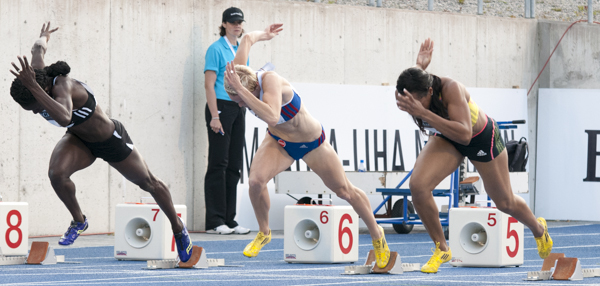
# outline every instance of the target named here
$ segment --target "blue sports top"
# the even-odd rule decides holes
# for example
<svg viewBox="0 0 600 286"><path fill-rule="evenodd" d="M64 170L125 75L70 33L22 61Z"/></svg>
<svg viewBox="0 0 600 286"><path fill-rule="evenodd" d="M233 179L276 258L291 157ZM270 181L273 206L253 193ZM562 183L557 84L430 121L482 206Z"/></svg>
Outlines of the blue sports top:
<svg viewBox="0 0 600 286"><path fill-rule="evenodd" d="M239 45L233 46L230 47L224 36L213 43L208 49L205 55L205 62L204 73L209 70L214 71L217 76L214 87L217 99L231 101L227 93L224 88L224 71L225 73L227 63L233 61L235 56L232 51L238 52L237 51ZM249 65L249 59L246 64Z"/></svg>
<svg viewBox="0 0 600 286"><path fill-rule="evenodd" d="M88 98L84 105L81 108L72 110L72 116L70 124L66 126L62 126L55 121L47 112L48 111L44 110L39 114L50 123L58 127L62 127L69 128L80 124L84 122L93 115L96 105L96 101L92 90L85 83L75 80L85 88L88 94ZM58 76L53 79L53 86L55 85L56 79Z"/></svg>
<svg viewBox="0 0 600 286"><path fill-rule="evenodd" d="M301 107L301 98L297 93L292 87L294 94L291 100L286 103L282 104L281 109L280 116L279 120L277 124L281 124L286 122L290 120L295 117L295 116L299 111ZM258 81L261 88L260 97L261 102L263 99L262 76L265 71L258 71L257 74ZM256 114L250 109L248 110L256 116Z"/></svg>

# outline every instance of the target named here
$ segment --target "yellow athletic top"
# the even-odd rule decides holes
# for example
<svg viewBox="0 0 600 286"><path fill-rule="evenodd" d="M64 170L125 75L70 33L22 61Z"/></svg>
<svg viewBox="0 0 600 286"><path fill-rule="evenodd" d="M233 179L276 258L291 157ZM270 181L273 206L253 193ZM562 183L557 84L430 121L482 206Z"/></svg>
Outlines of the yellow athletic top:
<svg viewBox="0 0 600 286"><path fill-rule="evenodd" d="M472 126L473 128L476 124L478 119L479 109L478 105L473 101L471 100L470 99L468 103L471 115L471 120ZM442 97L440 92L439 99L442 100Z"/></svg>
<svg viewBox="0 0 600 286"><path fill-rule="evenodd" d="M472 127L474 127L477 122L478 118L479 111L479 107L478 106L474 101L470 100L468 103L471 115L471 119Z"/></svg>

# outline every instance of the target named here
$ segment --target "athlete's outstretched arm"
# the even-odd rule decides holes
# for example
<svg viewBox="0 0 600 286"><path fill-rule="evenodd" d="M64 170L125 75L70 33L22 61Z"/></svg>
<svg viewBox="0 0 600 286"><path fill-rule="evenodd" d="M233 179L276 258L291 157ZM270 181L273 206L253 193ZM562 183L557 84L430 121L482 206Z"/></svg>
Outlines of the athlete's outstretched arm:
<svg viewBox="0 0 600 286"><path fill-rule="evenodd" d="M246 65L248 58L251 46L259 41L266 41L270 40L276 36L283 29L282 26L284 24L272 24L263 31L257 31L251 32L245 35L240 42L234 61L234 64L238 65Z"/></svg>
<svg viewBox="0 0 600 286"><path fill-rule="evenodd" d="M428 38L421 44L419 52L416 63L416 67L423 69L421 70L426 70L431 61L434 43L430 38Z"/></svg>
<svg viewBox="0 0 600 286"><path fill-rule="evenodd" d="M50 22L43 24L40 35L39 39L35 42L31 50L32 55L31 66L35 69L41 69L45 68L44 57L47 50L47 44L50 38L51 33L55 32L59 28L50 29Z"/></svg>

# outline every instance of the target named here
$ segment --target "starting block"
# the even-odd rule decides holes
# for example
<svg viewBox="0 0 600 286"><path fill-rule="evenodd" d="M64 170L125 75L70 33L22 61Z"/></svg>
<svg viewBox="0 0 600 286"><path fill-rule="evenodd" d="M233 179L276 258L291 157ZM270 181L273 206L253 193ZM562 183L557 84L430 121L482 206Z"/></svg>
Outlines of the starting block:
<svg viewBox="0 0 600 286"><path fill-rule="evenodd" d="M27 256L4 256L2 252L2 248L0 248L0 266L7 265L14 265L25 264Z"/></svg>
<svg viewBox="0 0 600 286"><path fill-rule="evenodd" d="M60 263L65 263L78 264L82 262L65 262L65 255L55 255L53 247L49 246L49 242L33 242L29 251L29 255L25 256L4 256L0 248L0 265L10 265L29 264L46 265L50 265Z"/></svg>
<svg viewBox="0 0 600 286"><path fill-rule="evenodd" d="M572 281L583 280L583 278L596 277L600 277L600 268L590 269L582 269L579 259L573 258L565 257L564 253L551 253L544 261L541 271L536 271L528 272L527 275L526 281L555 280L567 280Z"/></svg>
<svg viewBox="0 0 600 286"><path fill-rule="evenodd" d="M26 264L38 264L45 265L56 264L59 262L64 262L64 255L56 256L53 247L49 246L49 242L34 241L36 242L32 242L31 248L27 257Z"/></svg>
<svg viewBox="0 0 600 286"><path fill-rule="evenodd" d="M177 259L159 260L147 260L147 267L142 269L150 270L163 269L185 268L189 268L204 269L211 267L226 267L224 259L208 259L206 256L206 251L202 247L194 246L193 245L192 256L187 262L182 262Z"/></svg>
<svg viewBox="0 0 600 286"><path fill-rule="evenodd" d="M377 267L376 262L374 250L370 250L368 254L364 265L356 266L346 266L343 274L346 275L371 274L402 274L406 272L416 271L420 269L420 263L402 263L400 256L397 252L390 252L390 258L388 264L385 268L381 268Z"/></svg>

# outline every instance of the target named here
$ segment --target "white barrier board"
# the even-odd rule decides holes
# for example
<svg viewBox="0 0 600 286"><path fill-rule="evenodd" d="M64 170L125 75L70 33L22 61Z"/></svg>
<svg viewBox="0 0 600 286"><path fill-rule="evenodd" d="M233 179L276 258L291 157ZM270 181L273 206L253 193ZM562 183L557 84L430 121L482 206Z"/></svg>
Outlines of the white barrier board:
<svg viewBox="0 0 600 286"><path fill-rule="evenodd" d="M597 204L600 200L600 169L599 165L600 141L600 121L598 115L598 106L600 106L600 90L568 89L539 89L538 116L537 165L535 207L536 215L542 216L547 219L600 221L600 209Z"/></svg>

